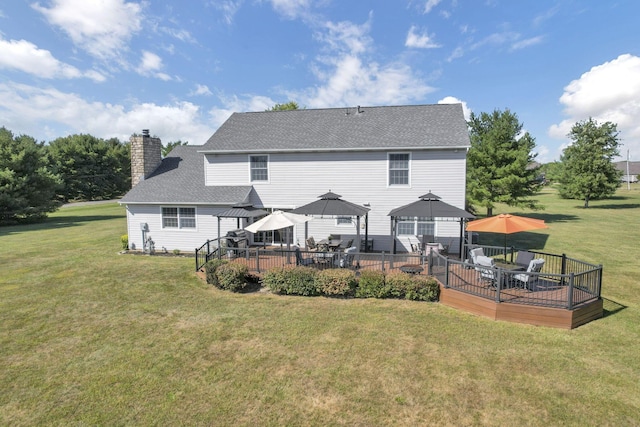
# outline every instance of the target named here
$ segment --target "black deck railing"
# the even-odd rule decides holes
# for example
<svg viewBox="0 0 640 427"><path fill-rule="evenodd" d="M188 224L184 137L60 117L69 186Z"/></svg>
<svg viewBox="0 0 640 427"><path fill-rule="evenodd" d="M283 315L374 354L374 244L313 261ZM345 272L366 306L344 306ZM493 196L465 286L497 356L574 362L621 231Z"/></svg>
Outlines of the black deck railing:
<svg viewBox="0 0 640 427"><path fill-rule="evenodd" d="M412 253L391 254L383 252L371 253L357 253L348 264L340 264L345 252L320 252L300 250L300 257L305 260L311 260L308 264L317 269L338 268L349 268L357 271L368 270L391 271L409 265L422 267L425 274L433 275L446 287L498 302L506 302L527 305L561 308L571 310L580 305L600 298L602 285L602 266L588 263L562 255L533 251L536 258L542 258L546 261L540 273L510 270L503 267L490 268L493 278L491 282L483 282L481 275L472 262L457 259L433 252L428 256ZM196 270L200 270L206 262L216 257L244 263L248 266L250 272L260 274L272 268L297 265L296 249L255 247L247 248L235 248L219 246L217 239L207 242L196 250ZM499 261L509 263L513 261L517 251L513 248L482 246L485 254ZM522 287L521 275L528 276L527 285Z"/></svg>
<svg viewBox="0 0 640 427"><path fill-rule="evenodd" d="M507 302L520 304L573 309L577 306L601 298L603 265L595 265L561 255L530 251L535 253L536 258L541 258L545 260L542 270L538 273L511 270L499 267L483 267L486 276L490 276L491 280L485 281L472 262L453 259L436 254L429 258L429 272L437 278L445 287L499 302ZM513 259L514 251L504 252L504 248L494 252L491 247L482 246L484 254L502 262L506 253L508 263ZM522 282L523 274L527 282Z"/></svg>

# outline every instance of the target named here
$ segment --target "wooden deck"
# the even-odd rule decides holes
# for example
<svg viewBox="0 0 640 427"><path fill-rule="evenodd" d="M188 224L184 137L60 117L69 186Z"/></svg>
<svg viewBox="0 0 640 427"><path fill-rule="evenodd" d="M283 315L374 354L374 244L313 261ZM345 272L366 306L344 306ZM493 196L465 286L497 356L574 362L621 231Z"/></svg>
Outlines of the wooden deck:
<svg viewBox="0 0 640 427"><path fill-rule="evenodd" d="M572 329L603 316L603 301L600 299L580 305L572 310L561 308L544 307L522 303L500 302L498 303L489 299L450 288L445 288L441 283L440 303L458 309L493 319L541 326L545 326L568 329Z"/></svg>
<svg viewBox="0 0 640 427"><path fill-rule="evenodd" d="M480 279L478 272L473 269L465 269L455 266L449 270L451 287L446 288L440 280L440 302L445 305L496 320L568 329L572 329L603 316L603 299L594 300L592 295L576 288L573 289L572 301L586 301L576 304L572 310L567 309L569 286L560 286L557 282L541 280L534 290L529 290L515 287L500 289L499 293ZM246 264L252 273L259 275L270 268L296 264L295 256L278 253L262 256L257 260L254 256L233 258L234 262ZM366 270L383 270L383 262L379 254L361 254L359 271ZM396 257L391 265L389 258L384 263L385 271L395 271L405 264L417 264L419 259L408 253L405 257ZM313 264L317 269L334 268L329 264ZM425 264L423 274L429 274Z"/></svg>

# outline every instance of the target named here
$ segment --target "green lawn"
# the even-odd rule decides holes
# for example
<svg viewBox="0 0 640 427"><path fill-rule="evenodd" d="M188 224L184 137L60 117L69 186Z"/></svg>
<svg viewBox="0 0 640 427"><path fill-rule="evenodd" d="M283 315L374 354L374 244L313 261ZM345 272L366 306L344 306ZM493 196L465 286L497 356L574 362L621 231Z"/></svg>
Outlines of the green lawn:
<svg viewBox="0 0 640 427"><path fill-rule="evenodd" d="M125 210L116 204L63 208L42 225L0 228L0 425L414 425L533 425L639 425L640 416L640 310L638 246L640 239L640 186L622 190L614 200L594 201L586 211L580 201L561 200L549 189L540 198L547 210L537 212L497 209L546 219L550 229L510 236L508 243L526 245L604 265L605 317L571 331L493 321L432 303L402 301L287 297L261 293L238 295L213 289L195 277L192 258L119 255L120 236L126 232ZM502 236L481 235L481 243L502 243Z"/></svg>

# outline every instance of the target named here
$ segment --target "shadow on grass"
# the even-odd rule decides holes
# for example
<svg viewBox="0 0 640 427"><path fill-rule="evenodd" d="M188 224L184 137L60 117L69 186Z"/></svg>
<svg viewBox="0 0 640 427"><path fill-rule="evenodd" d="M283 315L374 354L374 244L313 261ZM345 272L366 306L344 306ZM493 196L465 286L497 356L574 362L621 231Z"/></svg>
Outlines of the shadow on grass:
<svg viewBox="0 0 640 427"><path fill-rule="evenodd" d="M123 218L123 215L89 215L87 216L62 216L48 217L45 221L38 223L0 227L0 236L6 236L18 233L22 233L30 231L34 231L56 229L71 227L81 225L88 222L106 220Z"/></svg>
<svg viewBox="0 0 640 427"><path fill-rule="evenodd" d="M625 306L616 302L606 298L602 298L603 300L603 318L605 318L611 315L613 315L627 308L627 306Z"/></svg>
<svg viewBox="0 0 640 427"><path fill-rule="evenodd" d="M591 206L587 209L636 209L640 207L640 204L634 203L636 204L633 203L629 204L615 204L595 205Z"/></svg>

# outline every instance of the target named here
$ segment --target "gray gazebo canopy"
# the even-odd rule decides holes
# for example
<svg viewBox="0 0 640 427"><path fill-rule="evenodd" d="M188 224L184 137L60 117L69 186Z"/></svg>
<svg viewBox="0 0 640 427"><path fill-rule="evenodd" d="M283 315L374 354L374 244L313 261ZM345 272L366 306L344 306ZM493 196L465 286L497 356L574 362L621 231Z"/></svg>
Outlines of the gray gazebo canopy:
<svg viewBox="0 0 640 427"><path fill-rule="evenodd" d="M218 224L218 241L220 240L221 228L220 221L221 223L221 218L237 218L237 227L240 228L239 222L240 218L245 218L245 219L261 217L270 214L265 210L253 207L250 203L242 203L234 205L226 211L217 214Z"/></svg>
<svg viewBox="0 0 640 427"><path fill-rule="evenodd" d="M387 215L391 217L392 237L392 253L395 253L396 229L398 218L405 217L413 218L418 217L427 218L431 220L437 219L447 221L460 220L460 233L461 243L464 236L464 220L477 218L474 215L464 210L443 202L439 196L430 192L419 197L419 200L403 206L394 209Z"/></svg>
<svg viewBox="0 0 640 427"><path fill-rule="evenodd" d="M357 246L359 252L360 232L360 217L367 215L370 209L342 199L340 195L334 193L330 191L318 197L320 199L292 210L291 212L298 214L328 216L352 216L357 218L356 228L357 240ZM308 225L305 223L305 241L308 237ZM368 228L364 232L368 235Z"/></svg>

